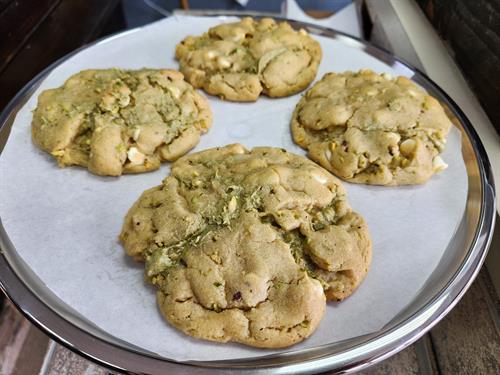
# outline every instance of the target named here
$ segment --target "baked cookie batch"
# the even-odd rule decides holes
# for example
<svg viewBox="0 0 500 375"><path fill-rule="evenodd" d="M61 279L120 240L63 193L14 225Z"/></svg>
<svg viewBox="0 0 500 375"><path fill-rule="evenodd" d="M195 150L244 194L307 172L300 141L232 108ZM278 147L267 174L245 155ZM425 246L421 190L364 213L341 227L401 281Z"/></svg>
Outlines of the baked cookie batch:
<svg viewBox="0 0 500 375"><path fill-rule="evenodd" d="M434 174L447 168L439 154L443 151L451 124L439 102L405 77L394 78L368 70L327 74L302 96L291 117L291 133L295 142L306 150L311 160L274 147L259 147L249 150L238 144L223 146L183 156L199 142L200 136L211 128L212 116L207 100L195 88L230 101L255 101L262 94L272 97L288 96L303 90L315 79L322 54L320 45L303 30L296 31L287 23L265 18L258 20L244 17L241 21L214 26L201 36L189 36L178 44L175 52L181 71L152 69L130 70L86 70L72 76L59 88L43 91L33 115L32 134L34 144L56 158L60 166L79 165L98 175L118 176L125 173L138 173L157 169L162 161L173 161L171 172L160 185L144 192L127 214L120 237L127 254L145 263L146 279L156 287L159 309L169 323L189 336L219 342L231 341L262 348L276 348L290 346L310 336L321 322L328 300L341 301L352 293L365 278L371 263L371 241L366 221L348 205L344 186L331 173L349 182L392 186L424 183Z"/></svg>
<svg viewBox="0 0 500 375"><path fill-rule="evenodd" d="M322 55L319 43L310 37L304 30L296 31L286 22L278 23L269 18L264 18L259 21L247 17L238 22L223 24L210 28L208 32L198 37L188 36L176 47L176 57L179 61L181 71L195 88L201 88L208 93L232 101L256 101L261 93L271 97L281 97L291 95L303 90L314 80Z"/></svg>
<svg viewBox="0 0 500 375"><path fill-rule="evenodd" d="M86 70L72 76L59 88L44 91L38 98L38 105L33 115L32 132L34 143L43 150L48 152L56 158L60 166L79 165L88 168L90 172L100 175L118 176L124 173L138 173L157 169L162 161L171 161L186 153L199 142L200 134L205 133L211 126L212 116L207 100L184 81L182 74L177 71L144 69L135 71L127 71L116 69L106 70Z"/></svg>
<svg viewBox="0 0 500 375"><path fill-rule="evenodd" d="M158 287L158 302L163 315L172 325L195 337L224 342L233 341L260 347L283 347L301 341L314 331L325 312L325 299L340 300L349 295L365 277L371 260L371 245L366 223L360 215L352 211L346 200L344 189L338 179L308 159L277 148L259 147L249 151L239 144L188 154L171 165L171 173L161 185L145 192L127 214L120 238L128 254L146 262L146 276L151 283Z"/></svg>
<svg viewBox="0 0 500 375"><path fill-rule="evenodd" d="M446 165L438 154L443 151L451 124L438 101L426 93L405 77L392 78L386 74L377 74L369 70L362 70L358 72L328 73L319 81L301 98L292 116L291 130L294 141L308 151L310 158L341 178L351 182L382 185L403 185L424 183L435 173L445 169Z"/></svg>

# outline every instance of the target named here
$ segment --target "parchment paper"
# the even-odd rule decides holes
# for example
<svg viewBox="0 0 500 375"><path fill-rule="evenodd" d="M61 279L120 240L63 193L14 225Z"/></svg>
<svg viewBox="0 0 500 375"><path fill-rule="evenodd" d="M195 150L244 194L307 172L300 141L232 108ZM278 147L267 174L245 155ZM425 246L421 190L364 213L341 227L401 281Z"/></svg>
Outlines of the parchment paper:
<svg viewBox="0 0 500 375"><path fill-rule="evenodd" d="M143 281L143 266L127 259L117 239L126 212L145 189L159 184L169 171L168 164L156 172L115 178L94 176L84 169L75 167L60 169L52 157L32 145L30 132L31 112L36 106L36 99L41 90L61 85L71 75L83 69L117 67L127 68L162 67L178 68L173 56L176 43L189 34L200 34L220 21L214 18L173 17L100 43L76 55L55 69L18 114L6 147L0 158L0 215L9 237L24 260L54 293L89 320L111 334L145 349L179 360L202 360L225 359L270 354L274 351L248 348L240 345L211 343L189 338L171 327L163 320L156 306L154 289ZM323 321L313 336L292 349L308 348L377 331L411 301L438 263L464 212L467 190L467 178L461 151L459 130L452 129L443 158L449 165L448 169L422 186L388 188L346 184L350 204L367 219L373 242L373 262L366 280L354 294L342 303L329 303ZM211 97L210 104L214 114L213 128L202 139L196 150L238 142L248 147L267 145L281 147L299 154L305 153L292 142L289 127L290 117L299 95L278 99L262 98L251 104L227 103ZM356 70L364 67L396 74L395 70L360 50L331 39L316 37L321 43L324 55L317 78L329 71Z"/></svg>

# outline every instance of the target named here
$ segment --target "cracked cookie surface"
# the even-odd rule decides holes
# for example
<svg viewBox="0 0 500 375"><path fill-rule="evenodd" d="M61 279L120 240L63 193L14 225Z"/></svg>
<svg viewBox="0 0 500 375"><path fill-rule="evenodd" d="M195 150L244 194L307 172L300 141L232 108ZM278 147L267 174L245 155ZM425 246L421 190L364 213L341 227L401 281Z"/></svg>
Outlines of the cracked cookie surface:
<svg viewBox="0 0 500 375"><path fill-rule="evenodd" d="M131 70L108 69L106 70L85 70L70 77L62 87L43 91L38 99L38 105L33 114L32 137L36 145L56 158L60 166L76 165L87 167L91 173L101 175L118 176L124 173L138 173L157 169L162 161L173 161L187 152L199 142L200 135L208 130L212 122L212 115L206 98L195 91L189 83L185 82L181 73L173 70L157 70L153 69Z"/></svg>
<svg viewBox="0 0 500 375"><path fill-rule="evenodd" d="M358 72L328 73L309 90L305 94L296 106L292 119L291 128L294 141L306 150L311 158L338 176L350 182L383 185L403 185L425 183L433 174L441 171L447 167L439 155L444 148L451 123L439 102L405 77L392 78L386 74L377 74L369 70L362 70Z"/></svg>
<svg viewBox="0 0 500 375"><path fill-rule="evenodd" d="M180 69L195 88L202 88L208 93L232 101L256 101L261 93L273 97L281 97L294 94L306 88L315 78L322 54L320 45L303 30L296 31L286 22L278 23L268 17L258 20L243 17L242 21L217 25L201 36L189 36L176 46L176 57L180 63Z"/></svg>
<svg viewBox="0 0 500 375"><path fill-rule="evenodd" d="M249 151L239 144L235 144L184 156L172 164L171 174L158 186L144 192L127 214L120 237L127 253L136 259L146 261L146 278L158 288L158 303L163 315L173 326L194 337L221 342L232 341L258 347L285 347L301 341L311 335L318 325L325 311L325 299L343 299L355 289L366 275L371 261L371 243L366 223L361 216L351 210L339 180L322 168L305 158L277 148L259 147Z"/></svg>

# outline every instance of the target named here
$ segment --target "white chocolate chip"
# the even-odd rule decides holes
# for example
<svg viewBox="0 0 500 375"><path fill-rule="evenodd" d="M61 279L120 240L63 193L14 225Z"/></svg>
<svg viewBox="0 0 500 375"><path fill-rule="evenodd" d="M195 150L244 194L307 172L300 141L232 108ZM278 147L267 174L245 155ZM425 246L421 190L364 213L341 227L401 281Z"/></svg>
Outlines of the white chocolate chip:
<svg viewBox="0 0 500 375"><path fill-rule="evenodd" d="M432 132L427 133L433 138L434 142L438 148L438 149L443 150L445 145L446 145L447 141L440 132L436 133L437 134L432 134Z"/></svg>
<svg viewBox="0 0 500 375"><path fill-rule="evenodd" d="M331 151L327 149L325 152L325 156L328 161L330 161L332 156L332 152Z"/></svg>
<svg viewBox="0 0 500 375"><path fill-rule="evenodd" d="M217 59L217 63L220 68L228 68L232 65L231 64L230 60L224 57L220 57Z"/></svg>
<svg viewBox="0 0 500 375"><path fill-rule="evenodd" d="M388 73L382 73L381 75L384 79L389 80L393 79L392 78L392 75Z"/></svg>
<svg viewBox="0 0 500 375"><path fill-rule="evenodd" d="M438 173L444 170L448 167L448 164L445 163L442 158L438 155L439 156L434 157L432 163L434 172Z"/></svg>
<svg viewBox="0 0 500 375"><path fill-rule="evenodd" d="M65 151L64 149L60 150L56 150L51 152L51 156L52 155L56 157L59 157L64 155Z"/></svg>
<svg viewBox="0 0 500 375"><path fill-rule="evenodd" d="M121 96L118 98L118 102L119 106L123 108L124 107L128 106L128 105L130 102L130 96Z"/></svg>
<svg viewBox="0 0 500 375"><path fill-rule="evenodd" d="M135 147L131 147L127 152L127 157L130 162L130 164L135 165L141 165L144 163L145 159L145 155L138 151L139 150Z"/></svg>
<svg viewBox="0 0 500 375"><path fill-rule="evenodd" d="M137 129L136 127L133 133L133 138L135 142L136 140L136 143L139 138L140 132L141 132L140 128L137 127Z"/></svg>
<svg viewBox="0 0 500 375"><path fill-rule="evenodd" d="M442 151L444 148L446 141L446 139L442 139L444 140L435 140L435 144L438 149Z"/></svg>
<svg viewBox="0 0 500 375"><path fill-rule="evenodd" d="M235 196L233 196L230 201L228 205L228 212L231 213L235 211L237 206L237 200Z"/></svg>
<svg viewBox="0 0 500 375"><path fill-rule="evenodd" d="M418 92L414 90L410 89L409 88L408 93L409 95L413 97L416 97L418 94Z"/></svg>
<svg viewBox="0 0 500 375"><path fill-rule="evenodd" d="M399 143L401 136L397 133L392 132L388 132L387 135L388 140L393 141L395 143Z"/></svg>
<svg viewBox="0 0 500 375"><path fill-rule="evenodd" d="M313 178L320 183L324 185L328 180L326 176L320 173L312 173Z"/></svg>
<svg viewBox="0 0 500 375"><path fill-rule="evenodd" d="M400 144L400 150L403 155L408 156L412 154L415 150L417 145L416 141L412 139L407 139Z"/></svg>
<svg viewBox="0 0 500 375"><path fill-rule="evenodd" d="M179 98L181 95L181 91L178 87L170 85L169 84L168 89L169 91L175 99L179 99Z"/></svg>
<svg viewBox="0 0 500 375"><path fill-rule="evenodd" d="M205 53L205 57L208 59L212 59L216 57L216 52L212 50L210 50Z"/></svg>

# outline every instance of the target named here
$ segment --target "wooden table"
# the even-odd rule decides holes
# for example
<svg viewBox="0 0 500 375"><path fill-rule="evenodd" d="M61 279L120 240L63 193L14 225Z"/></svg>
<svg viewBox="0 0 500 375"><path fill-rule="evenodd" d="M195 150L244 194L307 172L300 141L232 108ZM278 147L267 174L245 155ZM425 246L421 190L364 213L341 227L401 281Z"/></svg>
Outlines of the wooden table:
<svg viewBox="0 0 500 375"><path fill-rule="evenodd" d="M492 288L487 271L483 269L476 280L460 302L441 322L414 344L392 357L360 373L365 374L382 375L429 374L458 375L463 374L500 374L500 348L498 319L499 303ZM53 375L66 374L105 374L109 371L86 360L52 341L28 321L8 302L0 314L0 375L12 374L17 375L41 373Z"/></svg>
<svg viewBox="0 0 500 375"><path fill-rule="evenodd" d="M123 29L125 25L120 2L116 0L0 0L0 88L0 109L4 108L18 90L44 68L69 52L104 35ZM499 321L500 303L491 284L487 271L484 267L478 278L453 311L419 341L387 360L363 372L367 374L500 374L500 348ZM2 298L0 293L0 375L41 373L46 374L104 374L108 371L80 357L52 341L17 312L11 303ZM500 239L496 238L492 246L500 246Z"/></svg>

